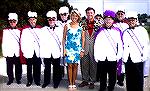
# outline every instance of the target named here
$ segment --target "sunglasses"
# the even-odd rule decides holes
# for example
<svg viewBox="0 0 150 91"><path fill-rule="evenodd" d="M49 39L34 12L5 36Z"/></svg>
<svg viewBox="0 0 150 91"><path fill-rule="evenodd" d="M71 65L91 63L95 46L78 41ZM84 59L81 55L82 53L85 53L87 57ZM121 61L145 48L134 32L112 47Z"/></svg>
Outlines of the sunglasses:
<svg viewBox="0 0 150 91"><path fill-rule="evenodd" d="M9 23L16 23L16 20L9 20Z"/></svg>
<svg viewBox="0 0 150 91"><path fill-rule="evenodd" d="M95 18L99 20L102 18Z"/></svg>
<svg viewBox="0 0 150 91"><path fill-rule="evenodd" d="M124 13L117 13L117 15L124 15Z"/></svg>
<svg viewBox="0 0 150 91"><path fill-rule="evenodd" d="M57 19L54 17L46 19L49 21L55 21Z"/></svg>
<svg viewBox="0 0 150 91"><path fill-rule="evenodd" d="M132 22L136 20L137 19L132 18L134 19L128 19L129 22Z"/></svg>
<svg viewBox="0 0 150 91"><path fill-rule="evenodd" d="M62 13L59 15L63 16L67 16L68 13Z"/></svg>

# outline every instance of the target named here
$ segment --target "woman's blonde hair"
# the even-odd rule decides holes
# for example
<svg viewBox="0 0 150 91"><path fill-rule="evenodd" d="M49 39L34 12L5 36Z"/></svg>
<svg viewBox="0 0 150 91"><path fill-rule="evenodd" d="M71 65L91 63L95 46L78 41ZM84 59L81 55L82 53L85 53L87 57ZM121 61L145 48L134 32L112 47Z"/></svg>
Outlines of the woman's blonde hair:
<svg viewBox="0 0 150 91"><path fill-rule="evenodd" d="M79 11L78 12L78 8L77 10L76 8L72 10L70 14L70 18L72 15L72 14L76 13L78 15L78 19L77 22L80 22L81 20L81 15Z"/></svg>

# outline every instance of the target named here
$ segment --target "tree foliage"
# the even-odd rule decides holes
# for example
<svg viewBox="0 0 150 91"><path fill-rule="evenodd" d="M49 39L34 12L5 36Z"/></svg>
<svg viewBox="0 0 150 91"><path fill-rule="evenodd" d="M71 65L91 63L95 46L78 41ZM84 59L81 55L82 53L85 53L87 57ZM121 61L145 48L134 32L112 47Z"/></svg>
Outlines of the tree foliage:
<svg viewBox="0 0 150 91"><path fill-rule="evenodd" d="M146 18L147 20L148 16L145 12L144 14L138 14L138 18L140 23L146 23L147 22Z"/></svg>
<svg viewBox="0 0 150 91"><path fill-rule="evenodd" d="M1 0L0 6L0 10L1 12L0 17L5 18L7 18L7 16L9 12L15 12L20 16L26 16L28 11L31 10L31 11L35 11L39 14L37 15L42 15L42 16L46 14L47 11L52 10L56 10L54 11L58 12L58 9L62 6L66 5L66 6L70 7L70 6L67 2L67 0L64 0L64 2L62 2L59 0Z"/></svg>

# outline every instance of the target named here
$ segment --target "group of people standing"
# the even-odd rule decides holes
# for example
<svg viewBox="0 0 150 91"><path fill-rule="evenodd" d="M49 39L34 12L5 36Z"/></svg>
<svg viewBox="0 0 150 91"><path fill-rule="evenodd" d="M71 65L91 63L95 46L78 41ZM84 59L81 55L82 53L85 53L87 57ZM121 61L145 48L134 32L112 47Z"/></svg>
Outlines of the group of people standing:
<svg viewBox="0 0 150 91"><path fill-rule="evenodd" d="M9 13L9 17L8 20L10 25L11 26L3 30L3 34L2 49L3 55L6 59L7 65L7 73L9 80L7 84L8 85L12 84L14 79L13 72L13 64L15 64L15 76L17 84L21 84L22 71L22 67L21 60L25 57L27 68L27 82L26 86L28 87L32 85L33 81L38 86L42 85L40 84L41 77L41 64L43 61L44 67L44 82L42 88L46 87L50 84L51 76L51 63L53 66L53 87L57 89L63 76L62 67L60 66L66 66L67 70L69 84L68 88L75 89L77 88L75 81L77 78L78 65L80 62L82 78L82 83L77 86L80 87L89 86L89 89L94 89L94 84L96 81L100 81L100 87L99 91L104 91L108 88L108 91L114 91L114 87L117 79L119 85L123 86L124 75L126 77L126 81L127 91L143 91L143 62L147 59L148 55L148 47L149 39L147 31L142 27L137 25L138 16L136 12L128 12L125 20L125 13L123 10L119 10L115 13L116 12L110 10L106 10L103 14L103 19L99 20L96 18L100 15L95 16L95 11L92 7L88 7L85 11L86 15L86 19L82 20L81 15L78 9L74 9L69 13L68 7L64 6L59 9L59 14L62 20L57 20L57 14L54 10L48 11L46 15L47 19L47 24L43 27L36 24L37 20L37 13L29 11L28 14L28 20L29 24L24 26L23 28L17 28L18 17L16 13ZM108 87L107 84L107 73L108 75Z"/></svg>

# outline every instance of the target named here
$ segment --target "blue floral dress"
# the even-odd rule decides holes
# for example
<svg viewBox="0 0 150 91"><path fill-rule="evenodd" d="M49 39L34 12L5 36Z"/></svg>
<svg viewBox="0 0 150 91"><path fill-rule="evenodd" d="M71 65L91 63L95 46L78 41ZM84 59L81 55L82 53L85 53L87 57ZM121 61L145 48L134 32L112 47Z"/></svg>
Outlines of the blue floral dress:
<svg viewBox="0 0 150 91"><path fill-rule="evenodd" d="M79 27L75 29L70 27L70 24L68 24L67 36L66 37L65 47L67 54L66 58L65 59L66 62L69 63L79 63L80 61L80 52L82 48L82 39L81 41L82 37L81 39L82 32L82 28L78 26Z"/></svg>

